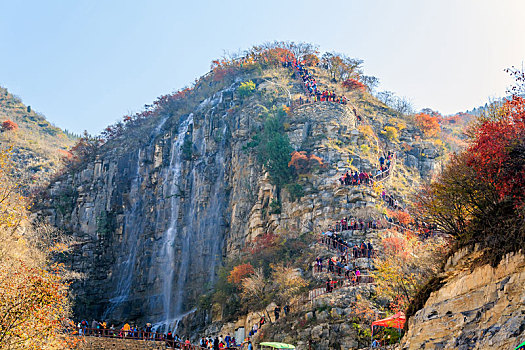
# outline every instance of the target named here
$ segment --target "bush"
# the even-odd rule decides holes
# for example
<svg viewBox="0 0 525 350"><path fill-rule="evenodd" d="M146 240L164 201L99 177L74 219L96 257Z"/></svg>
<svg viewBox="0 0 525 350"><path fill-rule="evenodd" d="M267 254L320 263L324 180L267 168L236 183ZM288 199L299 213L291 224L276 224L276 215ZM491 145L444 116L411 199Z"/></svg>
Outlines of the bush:
<svg viewBox="0 0 525 350"><path fill-rule="evenodd" d="M346 80L342 83L342 86L348 90L366 91L366 85L362 83L356 79L351 78Z"/></svg>
<svg viewBox="0 0 525 350"><path fill-rule="evenodd" d="M399 136L398 134L398 130L394 127L392 126L385 126L383 131L380 132L390 141L397 141Z"/></svg>
<svg viewBox="0 0 525 350"><path fill-rule="evenodd" d="M18 128L18 124L10 120L5 120L7 121L2 122L2 131L16 131Z"/></svg>
<svg viewBox="0 0 525 350"><path fill-rule="evenodd" d="M299 152L297 151L293 151L291 159L289 163L288 162L288 167L294 167L297 174L306 174L310 172L317 167L325 167L325 165L322 160L322 159L314 155L309 155L304 151Z"/></svg>
<svg viewBox="0 0 525 350"><path fill-rule="evenodd" d="M284 131L283 121L281 117L273 115L268 115L265 122L263 132L256 137L258 144L256 150L259 161L264 165L270 174L270 177L273 184L280 188L291 182L294 175L292 169L288 167L289 157L293 150L291 146L288 138Z"/></svg>
<svg viewBox="0 0 525 350"><path fill-rule="evenodd" d="M291 196L291 200L294 202L301 198L303 195L304 197L304 190L302 186L300 184L296 183L286 184L286 189L290 195Z"/></svg>
<svg viewBox="0 0 525 350"><path fill-rule="evenodd" d="M188 139L186 139L183 144L182 147L182 158L185 160L191 160L193 153L193 149L192 151L193 146L192 141Z"/></svg>
<svg viewBox="0 0 525 350"><path fill-rule="evenodd" d="M427 114L423 113L418 113L415 117L416 126L421 130L426 137L433 137L438 135L441 130L441 127L438 120L437 116L431 116Z"/></svg>
<svg viewBox="0 0 525 350"><path fill-rule="evenodd" d="M244 82L237 88L237 92L239 95L241 99L243 99L253 94L254 91L256 87L254 82L250 80L251 81Z"/></svg>
<svg viewBox="0 0 525 350"><path fill-rule="evenodd" d="M269 205L270 209L269 213L272 214L280 214L281 212L281 205L280 201L276 198L273 198Z"/></svg>

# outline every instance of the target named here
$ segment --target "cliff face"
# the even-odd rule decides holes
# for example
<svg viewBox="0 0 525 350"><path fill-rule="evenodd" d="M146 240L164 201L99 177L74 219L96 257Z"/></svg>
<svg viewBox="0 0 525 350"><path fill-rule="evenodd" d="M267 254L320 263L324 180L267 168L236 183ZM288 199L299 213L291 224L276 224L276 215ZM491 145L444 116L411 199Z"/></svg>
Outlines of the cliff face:
<svg viewBox="0 0 525 350"><path fill-rule="evenodd" d="M445 269L446 281L443 287L432 294L422 309L409 319L409 330L402 349L513 349L522 342L525 336L525 258L523 254L507 255L496 268L486 265L471 270L468 266L477 253L462 251L449 260Z"/></svg>
<svg viewBox="0 0 525 350"><path fill-rule="evenodd" d="M213 288L218 267L226 256L236 254L259 235L267 233L315 231L359 208L373 206L373 192L338 187L337 178L346 170L374 171L381 146L356 128L355 115L351 107L331 102L321 102L300 106L287 119L286 132L294 149L306 150L322 158L329 167L298 179L304 189L304 196L295 203L284 189L278 194L247 144L264 123L260 115L267 108L262 106L270 97L278 107L289 100L270 78L289 87L292 94L299 94L300 88L286 70L271 71L266 79L258 79L256 94L244 100L237 97L235 91L240 81L217 89L212 95L192 105L188 104L184 113L176 111L156 117L139 137L123 138L106 145L95 161L84 165L83 170L67 174L50 186L47 197L39 203L40 215L75 238L78 243L74 252L67 260L73 270L84 273L85 278L73 285L76 316L84 318L100 318L118 321L129 320L152 322L172 328L185 314L194 308L198 297ZM416 177L416 169L409 170L398 160L399 184L409 189ZM279 195L281 204L281 214L270 214L269 205ZM374 118L378 112L369 107L364 112L358 104L358 112L365 118ZM399 149L399 159L406 158Z"/></svg>

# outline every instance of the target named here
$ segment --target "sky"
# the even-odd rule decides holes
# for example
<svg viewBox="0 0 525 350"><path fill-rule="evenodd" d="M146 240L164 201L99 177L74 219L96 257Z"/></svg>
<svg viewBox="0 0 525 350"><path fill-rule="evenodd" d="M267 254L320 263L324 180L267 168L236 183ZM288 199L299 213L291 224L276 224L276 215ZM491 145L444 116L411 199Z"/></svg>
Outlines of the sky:
<svg viewBox="0 0 525 350"><path fill-rule="evenodd" d="M364 60L364 74L379 77L379 90L389 90L410 100L416 109L428 107L446 114L471 109L503 95L512 82L504 69L513 66L521 68L525 59L525 21L521 18L525 12L525 0L389 0L295 1L277 0L251 1L107 0L103 1L87 0L0 0L0 85L22 98L23 102L43 114L55 125L79 133L84 130L96 134L126 114L139 111L158 97L189 85L197 78L209 71L211 61L227 52L236 52L267 41L284 40L316 43L321 51L334 51Z"/></svg>

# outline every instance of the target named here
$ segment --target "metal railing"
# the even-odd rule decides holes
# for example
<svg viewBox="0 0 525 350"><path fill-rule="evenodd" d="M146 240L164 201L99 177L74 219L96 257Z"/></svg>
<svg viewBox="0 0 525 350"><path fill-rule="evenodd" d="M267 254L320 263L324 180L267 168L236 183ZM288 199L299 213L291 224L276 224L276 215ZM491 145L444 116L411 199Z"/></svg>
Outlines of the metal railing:
<svg viewBox="0 0 525 350"><path fill-rule="evenodd" d="M147 341L162 342L166 344L166 348L172 349L191 350L204 350L208 348L197 345L167 338L166 334L155 332L147 332L139 330L135 331L133 330L113 329L77 327L78 336L86 336L107 338L123 340L132 340ZM221 349L228 349L237 350L240 348L236 346L225 347Z"/></svg>

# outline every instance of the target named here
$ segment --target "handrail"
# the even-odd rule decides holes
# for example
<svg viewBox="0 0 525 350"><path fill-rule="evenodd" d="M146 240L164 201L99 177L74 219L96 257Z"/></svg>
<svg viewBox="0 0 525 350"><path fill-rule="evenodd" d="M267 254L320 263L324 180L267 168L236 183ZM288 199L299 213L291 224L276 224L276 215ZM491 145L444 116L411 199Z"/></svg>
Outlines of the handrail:
<svg viewBox="0 0 525 350"><path fill-rule="evenodd" d="M197 350L206 350L206 348L199 345L191 344L180 341L170 339L166 339L166 334L155 332L147 332L139 330L138 331L117 329L77 327L78 336L86 336L107 338L125 340L123 339L161 342L165 342L167 347L170 349ZM237 350L240 348L236 346L231 346L222 348L227 349Z"/></svg>

